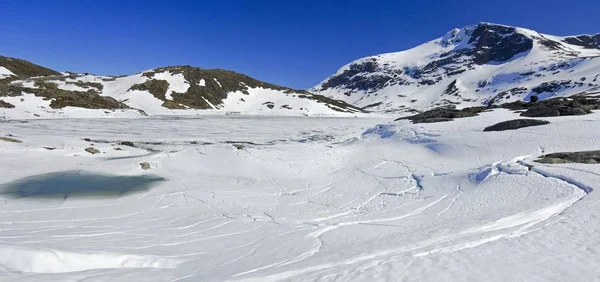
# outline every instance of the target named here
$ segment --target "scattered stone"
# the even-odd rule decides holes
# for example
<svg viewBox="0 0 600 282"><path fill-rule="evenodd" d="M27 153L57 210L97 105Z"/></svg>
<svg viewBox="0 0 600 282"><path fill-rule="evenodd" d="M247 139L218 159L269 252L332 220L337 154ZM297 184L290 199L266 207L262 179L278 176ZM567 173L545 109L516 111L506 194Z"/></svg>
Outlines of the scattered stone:
<svg viewBox="0 0 600 282"><path fill-rule="evenodd" d="M87 138L82 139L87 142L91 142L91 139Z"/></svg>
<svg viewBox="0 0 600 282"><path fill-rule="evenodd" d="M144 162L140 163L140 165L143 170L147 170L151 168L150 164L147 162Z"/></svg>
<svg viewBox="0 0 600 282"><path fill-rule="evenodd" d="M53 147L41 147L48 150L54 150L57 148Z"/></svg>
<svg viewBox="0 0 600 282"><path fill-rule="evenodd" d="M133 142L127 141L121 141L123 142L119 142L118 145L133 147L135 147Z"/></svg>
<svg viewBox="0 0 600 282"><path fill-rule="evenodd" d="M545 125L551 123L545 120L525 119L516 119L502 122L496 124L485 128L483 131L496 131L513 130L526 127L535 126Z"/></svg>
<svg viewBox="0 0 600 282"><path fill-rule="evenodd" d="M238 150L242 150L245 149L245 146L241 144L233 144L233 147Z"/></svg>
<svg viewBox="0 0 600 282"><path fill-rule="evenodd" d="M14 138L8 137L0 137L0 140L7 142L16 143L22 143L22 141Z"/></svg>
<svg viewBox="0 0 600 282"><path fill-rule="evenodd" d="M535 160L535 162L542 163L550 164L571 163L594 164L600 164L600 150L596 150L594 151L568 152L553 153L541 156L539 160Z"/></svg>
<svg viewBox="0 0 600 282"><path fill-rule="evenodd" d="M122 149L118 147L117 147L113 149L117 151L122 151Z"/></svg>
<svg viewBox="0 0 600 282"><path fill-rule="evenodd" d="M91 154L97 154L101 152L93 147L89 147L85 149L85 151Z"/></svg>

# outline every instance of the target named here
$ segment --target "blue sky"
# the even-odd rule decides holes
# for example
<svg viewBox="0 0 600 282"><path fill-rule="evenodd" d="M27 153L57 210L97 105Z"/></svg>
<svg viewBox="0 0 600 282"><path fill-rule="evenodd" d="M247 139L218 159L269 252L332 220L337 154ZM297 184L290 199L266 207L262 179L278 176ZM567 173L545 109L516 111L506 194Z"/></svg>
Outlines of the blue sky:
<svg viewBox="0 0 600 282"><path fill-rule="evenodd" d="M298 88L307 88L318 83L352 60L366 56L407 49L441 36L451 29L483 21L524 27L555 35L600 33L600 1L594 0L547 1L479 0L451 1L353 1L284 1L226 1L182 1L122 0L87 1L37 0L21 1L0 0L0 55L23 58L54 69L110 75L129 74L160 66L185 64L206 68L220 68L234 70L268 82Z"/></svg>

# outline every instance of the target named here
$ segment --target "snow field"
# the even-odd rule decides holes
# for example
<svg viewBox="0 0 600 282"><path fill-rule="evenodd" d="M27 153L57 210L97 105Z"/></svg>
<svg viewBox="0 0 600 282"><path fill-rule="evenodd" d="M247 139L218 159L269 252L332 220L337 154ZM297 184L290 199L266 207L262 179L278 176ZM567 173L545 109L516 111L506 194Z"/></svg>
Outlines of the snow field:
<svg viewBox="0 0 600 282"><path fill-rule="evenodd" d="M544 165L531 162L539 155L548 152L596 149L600 144L594 130L599 114L551 119L549 125L502 132L480 132L486 126L518 116L512 112L499 110L447 123L414 125L407 122L389 123L380 118L323 118L216 116L133 119L31 120L26 123L0 122L0 132L20 139L24 143L0 143L0 170L8 172L0 175L0 188L22 178L43 173L78 170L113 175L155 175L166 179L148 190L120 197L99 199L70 196L54 200L32 197L3 199L0 226L0 251L19 259L0 260L2 276L23 281L90 278L102 280L126 281L132 277L150 281L290 281L479 280L496 281L513 280L584 279L594 277L598 264L595 242L588 239L600 230L592 212L600 200L593 191L600 179L600 169L594 165ZM92 144L102 152L93 156L82 150ZM136 148L114 145L121 140L134 141ZM150 162L151 170L141 170L140 162Z"/></svg>

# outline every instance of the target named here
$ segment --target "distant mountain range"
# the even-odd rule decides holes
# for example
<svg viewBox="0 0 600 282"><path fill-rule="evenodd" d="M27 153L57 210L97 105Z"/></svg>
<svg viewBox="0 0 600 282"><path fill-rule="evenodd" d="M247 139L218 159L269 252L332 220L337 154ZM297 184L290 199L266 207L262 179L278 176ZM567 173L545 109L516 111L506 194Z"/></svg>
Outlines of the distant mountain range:
<svg viewBox="0 0 600 282"><path fill-rule="evenodd" d="M460 107L494 105L521 100L544 99L556 96L567 96L600 89L600 34L561 37L543 34L528 29L487 23L482 23L452 30L442 37L405 51L367 57L349 63L318 85L307 90L296 90L263 82L236 72L216 69L209 70L187 66L175 66L158 68L127 76L101 76L55 71L23 60L0 56L0 115L25 117L34 116L71 116L73 111L86 116L80 109L100 110L107 115L118 112L155 115L168 114L187 114L204 110L237 114L293 114L314 115L351 114L365 111L384 112L421 111L440 106Z"/></svg>
<svg viewBox="0 0 600 282"><path fill-rule="evenodd" d="M528 101L533 95L542 100L554 96L568 96L600 87L600 34L561 37L543 34L528 29L487 23L481 23L452 30L442 37L405 51L378 55L360 59L343 66L333 75L308 91L344 101L370 111L420 111L439 106L455 106L459 107L489 105L524 100Z"/></svg>
<svg viewBox="0 0 600 282"><path fill-rule="evenodd" d="M206 109L216 113L237 114L323 115L333 115L358 113L363 111L344 102L302 90L296 90L263 82L235 72L216 69L211 70L185 66L177 66L158 68L127 76L101 76L67 72L61 73L20 59L0 57L0 116L25 118L30 117L87 117L123 115L139 115L194 114Z"/></svg>

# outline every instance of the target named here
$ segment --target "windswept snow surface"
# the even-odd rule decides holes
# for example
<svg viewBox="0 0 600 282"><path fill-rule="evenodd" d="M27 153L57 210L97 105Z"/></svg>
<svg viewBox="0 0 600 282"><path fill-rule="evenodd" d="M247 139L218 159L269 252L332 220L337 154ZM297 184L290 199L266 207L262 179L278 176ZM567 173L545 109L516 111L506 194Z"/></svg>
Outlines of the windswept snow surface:
<svg viewBox="0 0 600 282"><path fill-rule="evenodd" d="M10 135L23 143L0 142L0 190L29 177L53 172L74 171L120 176L152 175L167 179L148 189L115 197L101 196L15 197L3 192L0 207L0 280L19 281L476 281L586 281L599 277L600 249L595 239L600 235L600 223L595 216L600 200L597 188L600 181L600 165L567 164L544 165L531 162L537 156L550 152L600 149L597 127L600 114L549 119L552 124L502 132L482 132L483 127L517 117L516 113L499 110L446 123L418 125L378 118L347 118L232 116L174 117L135 119L79 119L12 121L0 122L0 136ZM102 153L92 155L83 150L92 145ZM118 141L133 141L136 147L117 145ZM142 161L151 165L149 170L141 170Z"/></svg>

